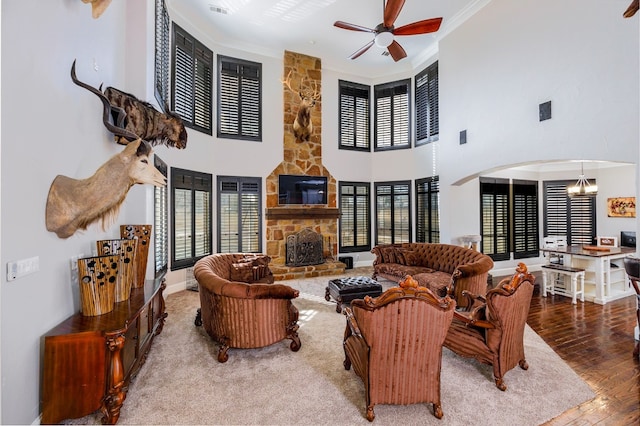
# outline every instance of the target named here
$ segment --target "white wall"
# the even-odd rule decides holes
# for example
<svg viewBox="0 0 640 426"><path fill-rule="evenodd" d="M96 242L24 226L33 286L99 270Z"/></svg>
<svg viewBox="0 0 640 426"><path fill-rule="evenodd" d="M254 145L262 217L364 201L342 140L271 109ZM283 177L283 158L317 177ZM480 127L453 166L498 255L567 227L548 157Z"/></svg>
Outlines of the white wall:
<svg viewBox="0 0 640 426"><path fill-rule="evenodd" d="M459 235L479 232L479 215L477 178L456 187L452 183L524 161L578 158L637 162L638 152L638 19L622 20L625 4L588 0L520 2L493 0L483 11L440 41L440 142L410 150L376 153L346 152L337 148L337 79L373 85L382 82L323 69L323 163L338 180L410 180L439 174L442 188L442 240L446 242ZM99 20L91 19L90 6L78 1L4 0L1 4L2 19L1 236L1 264L38 255L41 271L8 283L2 273L1 302L2 424L34 423L39 413L40 336L78 309L79 301L69 266L71 256L90 253L96 239L117 237L119 223L152 223L151 187L133 187L115 224L103 232L97 225L64 241L45 229L45 205L49 186L57 173L76 178L89 177L104 161L121 150L101 124L101 104L95 96L72 83L68 70L76 57L78 78L96 86L103 82L153 102L153 1L113 2ZM263 63L263 143L220 139L191 131L186 151L157 146L154 151L171 167L187 168L217 175L260 176L264 179L282 160L282 55L248 53L215 41L205 30L200 31L176 10L170 17L217 53ZM614 174L598 173L599 208L607 196L625 196L635 188L624 183L637 172L622 168ZM599 219L598 232L612 234L620 227L628 228L629 219ZM549 99L553 101L553 120L537 122L537 105ZM184 281L184 270L168 274L169 285ZM469 143L458 146L458 132L468 128ZM386 81L414 76L396 75ZM415 72L430 64L431 58Z"/></svg>

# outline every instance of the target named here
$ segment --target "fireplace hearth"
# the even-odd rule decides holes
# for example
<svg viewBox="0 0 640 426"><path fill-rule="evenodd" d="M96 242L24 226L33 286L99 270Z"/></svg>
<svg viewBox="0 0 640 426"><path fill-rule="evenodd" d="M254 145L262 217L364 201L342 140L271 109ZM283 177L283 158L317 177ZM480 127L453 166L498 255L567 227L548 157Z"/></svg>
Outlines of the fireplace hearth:
<svg viewBox="0 0 640 426"><path fill-rule="evenodd" d="M286 245L286 265L295 267L320 264L324 263L323 248L323 238L321 234L316 232L309 228L305 228L299 232L287 236Z"/></svg>

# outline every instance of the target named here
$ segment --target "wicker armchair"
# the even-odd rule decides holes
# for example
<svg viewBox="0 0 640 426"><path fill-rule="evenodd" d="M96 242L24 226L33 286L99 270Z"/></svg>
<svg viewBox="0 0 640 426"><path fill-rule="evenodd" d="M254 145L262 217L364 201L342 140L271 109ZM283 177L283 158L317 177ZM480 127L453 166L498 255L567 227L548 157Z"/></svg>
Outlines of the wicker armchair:
<svg viewBox="0 0 640 426"><path fill-rule="evenodd" d="M290 350L299 351L301 344L297 331L299 327L297 323L299 312L291 300L299 296L299 292L288 286L280 284L273 284L273 277L265 263L269 257L252 254L234 253L236 254L214 254L198 260L194 268L194 275L199 284L201 307L198 311L195 322L196 326L203 325L210 337L220 344L218 361L222 363L228 361L228 348L257 348L267 346L285 339L291 339ZM235 281L243 277L247 282Z"/></svg>
<svg viewBox="0 0 640 426"><path fill-rule="evenodd" d="M535 277L528 273L526 265L520 263L513 277L504 279L493 289L489 290L485 296L472 295L466 292L462 293L469 299L467 305L474 307L468 312L456 312L444 342L444 346L461 356L474 358L483 363L493 366L493 373L496 386L501 390L507 390L502 377L506 372L518 365L525 370L529 368L525 358L523 339L524 331L534 287Z"/></svg>
<svg viewBox="0 0 640 426"><path fill-rule="evenodd" d="M354 371L364 382L366 403L366 419L374 421L374 404L396 404L433 403L434 414L438 419L443 416L440 395L440 378L442 345L454 313L455 301L447 296L441 300L426 288L422 287L409 275L400 283L400 287L391 288L375 299L369 297L353 300L350 307L344 309L347 321L343 345L345 353L344 366L348 371L353 364Z"/></svg>

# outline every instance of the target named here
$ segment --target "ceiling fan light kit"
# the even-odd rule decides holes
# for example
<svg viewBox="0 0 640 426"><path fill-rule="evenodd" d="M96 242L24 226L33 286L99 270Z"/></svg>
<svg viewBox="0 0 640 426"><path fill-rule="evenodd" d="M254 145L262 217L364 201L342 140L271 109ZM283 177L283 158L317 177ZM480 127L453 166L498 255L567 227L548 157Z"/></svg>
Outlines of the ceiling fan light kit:
<svg viewBox="0 0 640 426"><path fill-rule="evenodd" d="M433 18L415 22L396 28L395 29L394 24L406 0L388 0L385 5L385 0L383 0L383 22L379 24L373 29L341 21L336 21L333 26L353 31L374 33L374 39L366 44L351 55L349 59L355 59L363 54L374 44L382 48L388 49L388 53L396 62L407 56L406 52L399 43L395 40L395 36L415 35L431 33L438 31L443 18Z"/></svg>

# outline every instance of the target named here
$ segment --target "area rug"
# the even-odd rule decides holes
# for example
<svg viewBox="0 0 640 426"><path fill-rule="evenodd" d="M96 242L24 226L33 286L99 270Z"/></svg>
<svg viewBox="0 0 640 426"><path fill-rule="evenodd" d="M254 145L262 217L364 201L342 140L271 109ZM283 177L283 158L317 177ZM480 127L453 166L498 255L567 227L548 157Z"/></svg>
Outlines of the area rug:
<svg viewBox="0 0 640 426"><path fill-rule="evenodd" d="M334 303L325 301L323 296L328 277L284 282L300 290L302 295L294 301L300 312L300 336L303 347L297 352L290 351L288 340L260 349L229 349L229 361L222 364L217 361L217 346L201 327L194 327L195 312L199 304L199 293L187 290L168 295L166 301L168 316L163 332L157 336L146 363L131 385L122 409L119 424L322 425L366 425L363 382L351 371L344 370L342 340L345 327L345 316L336 312ZM526 372L517 367L509 371L504 378L508 388L504 393L494 386L491 367L472 360L460 358L445 348L443 352L441 397L444 416L440 421L433 416L431 403L402 406L375 405L375 424L380 425L517 425L538 425L593 397L595 393L544 342L537 334L527 327L525 338L525 351L530 368ZM98 424L98 413L70 422L74 424Z"/></svg>

